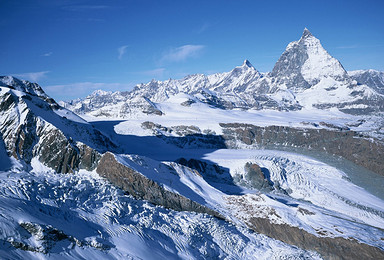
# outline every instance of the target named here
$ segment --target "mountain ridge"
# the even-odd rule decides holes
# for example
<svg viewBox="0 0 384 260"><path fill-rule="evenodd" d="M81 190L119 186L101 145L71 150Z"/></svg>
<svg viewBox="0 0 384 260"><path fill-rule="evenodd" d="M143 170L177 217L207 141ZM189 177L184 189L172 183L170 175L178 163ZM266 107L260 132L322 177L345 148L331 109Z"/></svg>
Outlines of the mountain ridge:
<svg viewBox="0 0 384 260"><path fill-rule="evenodd" d="M362 84L349 75L340 62L329 54L322 46L320 42L306 27L300 39L289 43L271 72L261 74L248 60L230 71L211 75L197 74L186 76L182 79L171 79L164 81L153 80L147 84L142 83L134 87L132 91L107 93L99 92L95 95L94 93L85 98L60 103L65 107L80 114L89 114L93 116L102 116L107 114L111 117L128 118L132 114L144 112L134 108L140 107L145 110L150 106L147 101L158 103L167 101L170 97L183 93L189 95L191 101L205 103L213 107L224 109L232 109L259 110L268 109L290 111L305 109L327 109L336 108L343 112L353 114L360 114L384 111L384 98L383 89ZM105 111L105 105L110 105L115 112ZM368 78L364 82L369 82Z"/></svg>

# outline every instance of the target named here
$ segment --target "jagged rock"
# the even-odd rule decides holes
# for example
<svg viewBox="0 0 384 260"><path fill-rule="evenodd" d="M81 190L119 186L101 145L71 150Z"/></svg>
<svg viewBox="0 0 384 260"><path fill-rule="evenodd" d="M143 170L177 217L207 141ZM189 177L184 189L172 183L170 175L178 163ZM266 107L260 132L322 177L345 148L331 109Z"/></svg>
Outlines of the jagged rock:
<svg viewBox="0 0 384 260"><path fill-rule="evenodd" d="M250 186L259 190L268 190L268 191L272 190L272 188L273 184L269 181L269 176L267 176L267 169L262 169L258 164L247 162L244 167L245 171L245 179L249 184Z"/></svg>
<svg viewBox="0 0 384 260"><path fill-rule="evenodd" d="M24 82L22 88L18 85L4 87L0 99L0 133L7 151L9 155L28 164L30 163L33 157L37 157L42 163L58 172L65 173L70 173L83 168L89 170L94 170L100 157L99 153L116 147L110 140L97 130L86 124L72 121L55 113L58 106L61 109L55 101L47 96L37 84L31 84ZM19 80L15 79L10 83L21 84ZM14 92L14 89L23 90L25 93ZM68 110L67 113L72 114Z"/></svg>
<svg viewBox="0 0 384 260"><path fill-rule="evenodd" d="M180 164L196 170L199 173L206 175L217 176L217 174L222 176L225 172L221 167L216 164L212 163L208 163L200 160L194 159L193 158L188 160L184 158L180 158L175 161Z"/></svg>
<svg viewBox="0 0 384 260"><path fill-rule="evenodd" d="M189 107L193 104L197 102L191 99L188 99L188 100L181 103L182 106Z"/></svg>

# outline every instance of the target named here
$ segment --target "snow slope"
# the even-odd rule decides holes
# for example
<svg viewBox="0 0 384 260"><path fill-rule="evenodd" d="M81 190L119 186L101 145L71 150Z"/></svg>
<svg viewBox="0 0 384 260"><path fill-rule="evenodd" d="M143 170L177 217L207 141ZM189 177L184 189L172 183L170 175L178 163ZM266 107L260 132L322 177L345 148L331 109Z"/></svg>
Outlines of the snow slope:
<svg viewBox="0 0 384 260"><path fill-rule="evenodd" d="M318 255L301 250L259 234L251 233L244 228L235 226L207 215L187 212L177 212L154 206L142 201L134 200L99 177L96 173L81 171L75 175L63 175L54 173L34 160L34 169L30 172L15 170L8 172L0 172L0 226L2 231L0 235L0 250L2 258L9 259L149 259L205 259L209 258L252 259L256 256L260 259L286 259L290 257L294 259L319 259Z"/></svg>

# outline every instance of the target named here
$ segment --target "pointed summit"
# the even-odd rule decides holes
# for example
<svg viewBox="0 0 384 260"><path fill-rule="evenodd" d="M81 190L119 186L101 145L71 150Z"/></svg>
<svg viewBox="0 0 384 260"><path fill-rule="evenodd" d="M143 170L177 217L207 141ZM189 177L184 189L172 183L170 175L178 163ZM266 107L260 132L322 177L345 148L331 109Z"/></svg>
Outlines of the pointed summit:
<svg viewBox="0 0 384 260"><path fill-rule="evenodd" d="M248 61L250 60L245 59L242 65L242 67L248 67L253 68L253 65Z"/></svg>
<svg viewBox="0 0 384 260"><path fill-rule="evenodd" d="M331 77L336 80L344 80L347 76L346 72L338 60L332 57L322 46L319 39L313 36L309 30L305 28L302 36L299 41L296 41L289 43L286 49L273 68L271 75L278 78L279 84L283 84L290 89L297 90L297 91L306 89L320 82L322 79Z"/></svg>
<svg viewBox="0 0 384 260"><path fill-rule="evenodd" d="M311 32L305 27L301 38L303 39L306 38L313 36Z"/></svg>

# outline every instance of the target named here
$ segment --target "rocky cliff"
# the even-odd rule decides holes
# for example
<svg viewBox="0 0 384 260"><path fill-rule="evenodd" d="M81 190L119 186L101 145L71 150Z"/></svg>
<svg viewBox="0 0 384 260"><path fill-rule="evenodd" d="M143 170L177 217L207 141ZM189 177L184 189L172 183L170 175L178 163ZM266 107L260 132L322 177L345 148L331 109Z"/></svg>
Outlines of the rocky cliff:
<svg viewBox="0 0 384 260"><path fill-rule="evenodd" d="M11 85L6 87L2 86L0 93L0 134L4 142L7 151L11 156L28 164L31 163L32 158L37 157L42 163L58 172L65 173L73 172L79 169L84 168L90 170L94 169L100 156L99 152L116 147L111 141L100 132L71 112L61 108L54 100L45 95L42 89L30 84L25 83L24 85ZM21 84L24 82L15 79L10 83ZM38 95L35 93L34 88L38 90Z"/></svg>
<svg viewBox="0 0 384 260"><path fill-rule="evenodd" d="M283 146L289 146L303 148L315 151L325 152L339 156L351 161L358 165L362 166L380 175L384 175L384 166L382 162L384 155L384 145L381 141L366 137L356 132L348 130L348 131L341 129L333 131L325 129L313 129L295 128L283 126L275 126L261 127L249 124L225 123L220 124L223 128L223 137L226 141L228 147L233 148L237 148L238 142L251 146L263 148Z"/></svg>

